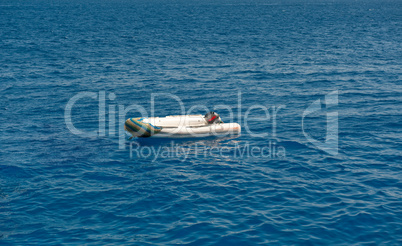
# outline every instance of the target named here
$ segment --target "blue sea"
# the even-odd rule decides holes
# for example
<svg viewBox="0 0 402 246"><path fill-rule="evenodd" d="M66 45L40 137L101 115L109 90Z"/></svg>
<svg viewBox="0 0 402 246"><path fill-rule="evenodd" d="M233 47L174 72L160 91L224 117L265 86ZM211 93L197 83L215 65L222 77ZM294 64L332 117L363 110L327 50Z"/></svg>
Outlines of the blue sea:
<svg viewBox="0 0 402 246"><path fill-rule="evenodd" d="M217 0L194 1L132 0L90 1L0 0L0 245L277 245L402 245L402 2L397 0L377 1ZM122 127L128 117L204 114L215 110L225 122L236 122L242 125L242 135L214 136L202 138L129 139Z"/></svg>

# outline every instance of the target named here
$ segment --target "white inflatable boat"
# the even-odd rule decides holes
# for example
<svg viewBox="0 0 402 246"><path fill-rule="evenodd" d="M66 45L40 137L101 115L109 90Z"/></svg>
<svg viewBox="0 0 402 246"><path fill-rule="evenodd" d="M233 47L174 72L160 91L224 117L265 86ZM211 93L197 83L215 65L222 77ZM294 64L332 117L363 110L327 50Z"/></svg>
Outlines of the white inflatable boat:
<svg viewBox="0 0 402 246"><path fill-rule="evenodd" d="M129 132L134 137L201 137L221 135L239 134L241 131L240 125L236 123L223 123L218 114L211 112L204 116L200 115L183 115L162 117L132 118L127 119L125 123L125 130Z"/></svg>

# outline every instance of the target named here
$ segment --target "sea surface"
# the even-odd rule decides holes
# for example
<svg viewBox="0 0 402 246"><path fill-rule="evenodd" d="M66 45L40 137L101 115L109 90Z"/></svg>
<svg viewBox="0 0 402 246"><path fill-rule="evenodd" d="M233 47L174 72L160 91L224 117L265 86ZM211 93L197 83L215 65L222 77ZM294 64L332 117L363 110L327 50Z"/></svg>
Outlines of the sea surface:
<svg viewBox="0 0 402 246"><path fill-rule="evenodd" d="M382 1L244 1L135 1L44 1L0 0L0 245L256 245L402 245L402 1ZM204 114L209 111L217 111L224 122L239 122L242 126L242 135L177 139L128 139L122 128L126 117Z"/></svg>

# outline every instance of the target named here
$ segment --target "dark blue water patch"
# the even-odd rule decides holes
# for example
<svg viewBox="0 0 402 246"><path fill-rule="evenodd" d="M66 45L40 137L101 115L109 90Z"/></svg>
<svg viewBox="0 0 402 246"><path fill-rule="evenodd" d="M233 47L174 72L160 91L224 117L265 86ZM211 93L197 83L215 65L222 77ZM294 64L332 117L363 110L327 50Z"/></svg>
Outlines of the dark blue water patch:
<svg viewBox="0 0 402 246"><path fill-rule="evenodd" d="M3 1L1 5L0 50L0 114L2 120L0 142L0 241L6 245L23 244L28 241L34 244L245 244L376 244L397 245L401 238L400 208L401 170L400 110L401 94L400 3L396 1L347 3L343 1L327 3L291 1L266 3L261 1L245 2L130 2L125 1L78 3ZM241 123L243 132L235 138L171 139L134 139L124 143L125 150L119 149L118 127L122 124L116 114L115 134L109 135L109 118L106 119L106 136L80 137L66 129L64 114L67 102L81 91L99 94L100 90L106 93L106 107L137 105L150 112L151 93L170 93L180 98L187 110L196 105L212 109L217 105L227 105L235 113L232 120L228 109L217 110L223 120ZM79 130L99 132L99 105L97 99L83 98L73 107L72 122ZM326 116L327 112L338 112L338 155L334 156L307 141L305 134L324 143L326 136ZM339 105L306 118L304 128L301 124L303 113L310 104L334 91L338 92ZM172 143L188 155L154 156L130 155L130 143L145 149L170 148ZM158 97L154 107L158 116L181 114L178 102L168 97ZM245 147L268 150L270 141L287 152L283 158L267 155L240 155ZM269 120L263 110L246 111L255 104L269 108L284 105L277 115L275 136L272 113ZM228 150L218 156L213 148ZM125 116L134 117L139 113L133 110ZM191 113L206 114L201 107ZM115 93L116 99L108 100L109 93ZM268 133L268 137L260 137L257 133Z"/></svg>

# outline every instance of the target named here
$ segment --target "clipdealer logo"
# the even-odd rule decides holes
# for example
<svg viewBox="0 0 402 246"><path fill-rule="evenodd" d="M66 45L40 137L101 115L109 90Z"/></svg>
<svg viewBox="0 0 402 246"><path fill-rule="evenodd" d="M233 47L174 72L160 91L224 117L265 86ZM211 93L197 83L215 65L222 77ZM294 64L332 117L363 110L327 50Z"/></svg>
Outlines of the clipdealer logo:
<svg viewBox="0 0 402 246"><path fill-rule="evenodd" d="M303 133L307 140L319 149L324 151L329 154L334 155L338 155L338 112L336 111L330 112L326 112L326 135L324 141L320 141L312 137L306 133L305 128L304 120L309 114L320 112L318 111L330 109L338 105L338 90L334 90L336 91L331 92L326 95L324 100L319 99L315 101L303 112L302 121L302 127Z"/></svg>
<svg viewBox="0 0 402 246"><path fill-rule="evenodd" d="M68 102L65 108L64 117L67 128L74 134L85 138L104 137L107 135L110 137L118 137L118 141L119 149L125 149L127 139L123 124L126 119L128 113L134 113L142 117L148 117L149 115L147 111L143 106L135 104L127 106L113 103L116 98L115 93L107 93L104 91L97 92L81 92L71 98ZM302 131L307 140L317 148L331 155L338 155L338 111L329 111L338 105L338 89L325 95L324 99L318 99L309 105L302 115ZM276 134L277 120L277 115L280 110L287 107L283 105L267 107L263 105L251 105L243 115L242 108L242 96L239 90L237 101L237 112L235 112L232 106L224 105L216 105L212 111L224 110L228 112L228 121L233 122L237 113L237 118L248 136L267 139L274 139L279 144ZM89 98L93 100L97 100L98 108L98 130L93 129L85 131L74 126L72 119L72 113L75 104L83 98ZM307 128L305 122L305 118L312 114L326 111L326 132L324 141L316 139L307 133ZM186 110L183 103L180 98L175 95L167 93L152 93L150 102L151 110L151 117L155 116L155 102L156 98L169 98L178 102L181 115L192 114L197 111L203 111L207 112L211 110L204 105L196 105ZM248 123L253 120L262 120L270 123L272 132L266 132L252 131ZM262 110L264 117L254 118L249 116L253 110Z"/></svg>

